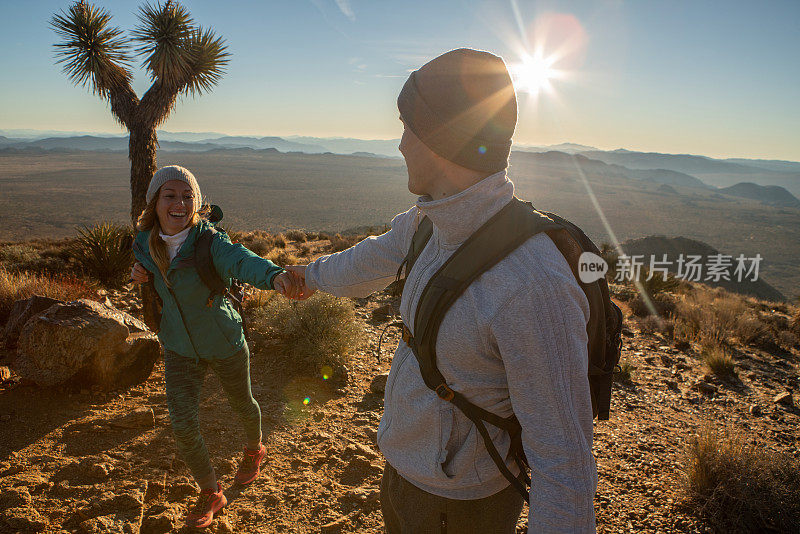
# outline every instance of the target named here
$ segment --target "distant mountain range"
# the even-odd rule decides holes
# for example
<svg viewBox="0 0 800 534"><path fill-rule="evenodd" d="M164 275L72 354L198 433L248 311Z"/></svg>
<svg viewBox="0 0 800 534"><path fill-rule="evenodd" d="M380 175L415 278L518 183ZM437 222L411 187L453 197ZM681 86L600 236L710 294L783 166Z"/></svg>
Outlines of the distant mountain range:
<svg viewBox="0 0 800 534"><path fill-rule="evenodd" d="M789 208L800 207L800 162L775 160L721 159L685 154L671 154L636 152L623 149L604 151L589 146L570 143L545 146L514 145L515 154L528 154L532 157L542 154L549 154L548 158L563 164L591 167L598 172L677 187L713 189L722 194L757 200L774 207ZM160 150L170 152L196 152L244 148L256 150L272 149L283 152L351 154L366 157L384 157L399 158L398 139L380 140L367 140L351 138L326 138L301 136L279 137L230 136L213 132L173 132L159 131ZM123 135L64 135L70 132L49 131L37 133L33 130L0 130L0 151L17 152L88 150L95 151L128 151L128 138Z"/></svg>

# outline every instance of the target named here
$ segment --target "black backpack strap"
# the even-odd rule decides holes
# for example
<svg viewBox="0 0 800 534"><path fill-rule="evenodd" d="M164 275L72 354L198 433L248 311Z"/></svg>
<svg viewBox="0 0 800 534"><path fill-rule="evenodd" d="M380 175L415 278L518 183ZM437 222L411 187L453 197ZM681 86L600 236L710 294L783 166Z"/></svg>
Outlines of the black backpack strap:
<svg viewBox="0 0 800 534"><path fill-rule="evenodd" d="M439 328L445 314L475 279L493 267L536 233L557 226L552 220L531 210L526 204L515 198L474 233L448 259L431 278L420 296L414 322L414 334L421 371L426 384L435 391L445 381L436 366L435 345Z"/></svg>
<svg viewBox="0 0 800 534"><path fill-rule="evenodd" d="M211 306L214 298L218 295L225 295L228 289L214 266L211 251L211 246L214 236L218 231L213 228L208 228L199 235L195 244L194 259L195 268L201 280L210 292L207 301L207 306Z"/></svg>
<svg viewBox="0 0 800 534"><path fill-rule="evenodd" d="M418 226L414 234L407 254L401 263L397 273L396 281L402 281L403 284L425 246L432 236L433 228L432 222L428 217L424 217ZM402 286L400 289L402 293Z"/></svg>
<svg viewBox="0 0 800 534"><path fill-rule="evenodd" d="M226 285L214 266L211 251L211 245L215 234L223 230L211 227L205 230L199 235L195 245L193 260L194 266L201 280L209 290L209 295L207 301L207 306L212 306L214 298L218 295L222 295L228 298L241 317L243 330L246 338L250 338L243 308L244 288L241 282L234 279L230 288Z"/></svg>
<svg viewBox="0 0 800 534"><path fill-rule="evenodd" d="M451 389L436 365L435 345L440 325L447 311L474 280L494 266L531 237L539 232L560 227L557 223L515 198L470 237L461 246L440 268L428 282L419 300L414 323L416 336L404 325L403 340L408 344L416 358L425 384L441 398L454 404L475 424L484 441L487 451L503 475L528 502L528 494L525 484L531 484L526 472L527 464L521 442L521 428L516 417L502 418L470 402L461 394ZM517 478L511 472L492 441L484 422L505 430L512 436L511 452L521 470L521 477Z"/></svg>

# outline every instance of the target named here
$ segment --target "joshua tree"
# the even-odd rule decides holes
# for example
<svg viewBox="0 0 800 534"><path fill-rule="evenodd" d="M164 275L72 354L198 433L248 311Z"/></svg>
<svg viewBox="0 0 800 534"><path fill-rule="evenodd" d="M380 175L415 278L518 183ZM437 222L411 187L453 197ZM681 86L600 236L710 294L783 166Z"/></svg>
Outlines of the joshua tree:
<svg viewBox="0 0 800 534"><path fill-rule="evenodd" d="M196 26L188 10L179 3L169 0L164 3L146 4L139 8L139 23L128 39L119 28L110 26L111 16L106 10L80 0L52 18L51 25L62 41L54 45L57 50L56 56L65 73L75 85L91 87L92 92L109 102L113 117L129 131L129 158L131 162L131 217L134 223L145 206L146 189L156 169L157 128L166 120L173 109L179 94L199 95L210 91L222 76L230 55L222 38L216 37L213 31ZM134 55L143 57L143 64L153 83L140 100L131 87L132 74L130 64Z"/></svg>

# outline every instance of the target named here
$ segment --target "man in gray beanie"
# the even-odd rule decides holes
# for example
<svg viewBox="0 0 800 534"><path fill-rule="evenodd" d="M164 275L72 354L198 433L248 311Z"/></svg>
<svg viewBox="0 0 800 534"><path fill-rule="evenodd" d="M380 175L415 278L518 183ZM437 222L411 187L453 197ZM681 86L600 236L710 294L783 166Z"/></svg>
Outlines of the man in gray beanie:
<svg viewBox="0 0 800 534"><path fill-rule="evenodd" d="M403 267L421 218L428 217L433 231L407 272L399 311L406 329L395 353L385 390L384 409L376 440L386 460L381 487L381 505L388 533L514 533L524 500L494 462L475 424L443 394L430 388L411 346L417 347L415 317L430 280L462 244L514 198L514 185L505 174L516 120L516 102L512 83L503 59L486 52L459 48L437 57L410 75L397 100L404 131L399 147L407 163L409 191L420 196L415 206L394 218L388 233L367 239L342 252L321 257L307 266L289 267L306 280L305 297L318 289L335 295L364 297L389 285ZM589 304L570 267L550 237L544 232L534 235L473 281L442 317L435 340L435 361L447 391L453 390L481 409L503 418L515 414L520 423L522 446L531 467L529 533L595 532L593 499L596 488L596 467L592 452L593 410L587 373ZM505 430L487 424L488 437L513 478L520 472L511 450L511 438Z"/></svg>

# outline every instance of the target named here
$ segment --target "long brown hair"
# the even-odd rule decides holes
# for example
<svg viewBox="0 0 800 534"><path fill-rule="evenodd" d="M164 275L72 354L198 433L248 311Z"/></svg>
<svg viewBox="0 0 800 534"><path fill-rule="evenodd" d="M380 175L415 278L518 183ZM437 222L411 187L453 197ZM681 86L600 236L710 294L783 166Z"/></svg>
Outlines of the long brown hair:
<svg viewBox="0 0 800 534"><path fill-rule="evenodd" d="M156 206L160 197L160 193L161 189L159 188L154 197L147 205L137 220L137 231L150 231L148 242L150 254L162 275L165 284L169 286L169 282L166 275L170 262L165 241L160 237L161 229L156 210ZM201 215L205 210L201 209L200 212L194 212L192 216L191 223L187 226L194 226L200 221Z"/></svg>

